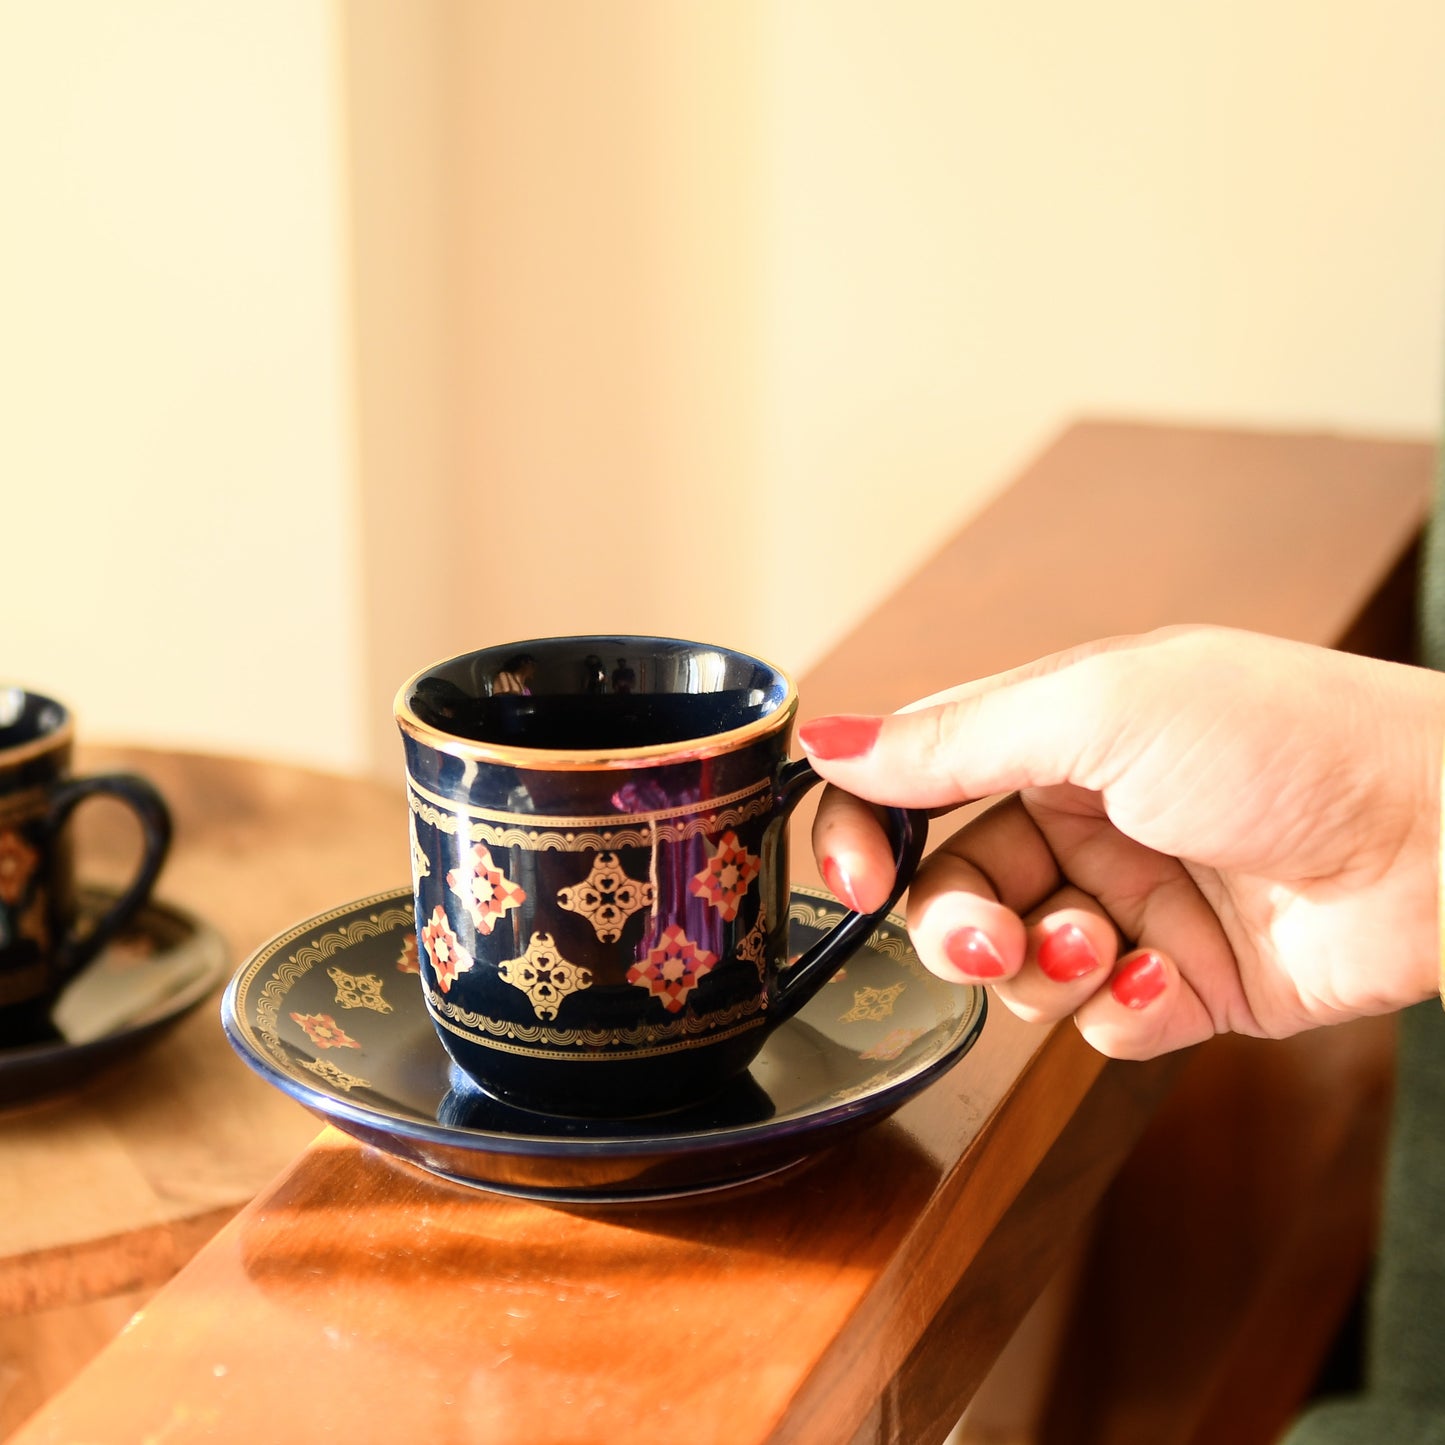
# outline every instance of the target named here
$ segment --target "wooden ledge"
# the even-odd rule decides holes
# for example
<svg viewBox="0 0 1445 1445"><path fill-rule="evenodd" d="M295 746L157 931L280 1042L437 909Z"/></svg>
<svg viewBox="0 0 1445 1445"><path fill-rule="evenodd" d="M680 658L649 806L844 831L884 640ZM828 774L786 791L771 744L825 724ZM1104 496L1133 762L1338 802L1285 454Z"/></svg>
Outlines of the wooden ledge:
<svg viewBox="0 0 1445 1445"><path fill-rule="evenodd" d="M1209 1295L1210 1394L1169 1400L1203 1421L1225 1396L1217 1387L1269 1322L1254 1309L1261 1278L1327 1280L1317 1298L1339 1300L1356 1281L1369 1227L1354 1203L1373 1195L1374 1176L1344 1156L1379 1136L1380 1088L1389 1071L1388 1030L1331 1030L1303 1037L1260 1072L1229 1043L1155 1065L1105 1064L1067 1028L1031 1028L996 1008L979 1044L957 1069L887 1123L775 1185L666 1210L568 1213L457 1191L327 1133L197 1255L129 1330L18 1435L18 1443L275 1438L430 1439L556 1445L624 1433L633 1445L690 1437L705 1445L941 1441L1178 1079L1186 1126L1229 1098L1240 1126L1209 1159L1178 1145L1246 1209L1248 1251L1208 1233L1209 1221L1132 1273L1118 1251L1090 1288L1111 1323L1204 1253L1219 1269L1190 1274ZM804 711L879 710L1092 637L1184 621L1213 621L1321 643L1406 647L1409 567L1429 496L1431 449L1424 444L1089 421L1070 429L801 682ZM1125 1184L1100 1215L1100 1234L1168 1182L1146 1174L1134 1206ZM1342 1202L1334 1221L1308 1237L1290 1226L1327 1189ZM1287 1167L1269 1170L1271 1139L1294 1141ZM1191 1388L1183 1366L1168 1376L1171 1391ZM1250 1120L1269 1122L1251 1143Z"/></svg>

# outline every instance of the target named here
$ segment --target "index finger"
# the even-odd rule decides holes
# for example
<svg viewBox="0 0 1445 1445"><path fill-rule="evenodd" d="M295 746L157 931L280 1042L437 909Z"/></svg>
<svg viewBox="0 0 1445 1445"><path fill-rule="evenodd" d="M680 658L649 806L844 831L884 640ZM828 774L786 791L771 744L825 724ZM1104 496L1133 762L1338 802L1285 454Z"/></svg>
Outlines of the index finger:
<svg viewBox="0 0 1445 1445"><path fill-rule="evenodd" d="M1127 729L1130 671L1123 658L1143 639L1117 638L1070 650L1008 672L962 685L887 717L839 715L814 719L798 729L798 743L824 778L867 800L912 808L946 807L1033 787L1070 782L1098 792L1121 753Z"/></svg>

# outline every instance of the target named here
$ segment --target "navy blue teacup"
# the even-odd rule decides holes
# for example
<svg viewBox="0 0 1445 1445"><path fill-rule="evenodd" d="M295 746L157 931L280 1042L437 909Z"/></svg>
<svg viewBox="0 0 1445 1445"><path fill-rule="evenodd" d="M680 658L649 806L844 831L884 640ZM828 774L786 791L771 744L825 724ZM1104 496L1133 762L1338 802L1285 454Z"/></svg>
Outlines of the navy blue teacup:
<svg viewBox="0 0 1445 1445"><path fill-rule="evenodd" d="M26 689L0 686L0 1047L27 1045L59 1038L50 1021L50 1009L61 989L143 905L167 854L172 824L165 803L148 781L128 773L72 777L70 770L74 728L71 715L61 703ZM82 931L76 902L72 856L66 825L78 804L102 793L118 799L136 814L142 837L141 858L129 885L93 925Z"/></svg>
<svg viewBox="0 0 1445 1445"><path fill-rule="evenodd" d="M752 656L698 643L631 635L546 639L474 652L425 669L401 687L395 706L406 756L419 958L427 1006L442 1043L462 1070L489 1093L509 1103L546 1113L622 1118L662 1113L696 1104L745 1071L770 1030L793 1015L869 936L913 876L926 839L926 816L895 809L888 817L899 879L893 896L874 914L851 913L795 962L788 959L788 819L799 799L819 779L807 762L787 759L798 694L786 675Z"/></svg>

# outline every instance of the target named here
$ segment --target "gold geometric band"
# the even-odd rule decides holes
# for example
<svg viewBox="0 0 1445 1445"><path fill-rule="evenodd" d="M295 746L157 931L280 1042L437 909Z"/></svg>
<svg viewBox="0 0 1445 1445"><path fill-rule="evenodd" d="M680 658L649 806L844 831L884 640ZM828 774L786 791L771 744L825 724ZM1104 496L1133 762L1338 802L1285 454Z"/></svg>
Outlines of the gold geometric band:
<svg viewBox="0 0 1445 1445"><path fill-rule="evenodd" d="M429 1014L438 1026L468 1042L501 1052L541 1059L586 1063L595 1062L614 1062L656 1057L709 1046L761 1026L766 1022L761 999L749 999L722 1014L691 1022L708 1031L645 1047L627 1047L624 1052L608 1053L595 1050L584 1052L537 1048L525 1043L509 1042L506 1038L455 1022L432 1008L437 996L429 990L426 995ZM512 1026L476 1015L462 1014L502 1033L513 1032L516 1037L538 1032L527 1026ZM724 1018L735 1017L740 1013L752 1014L732 1027L712 1027ZM547 1031L581 1036L602 1031ZM667 1026L661 1026L655 1031L661 1036ZM624 1042L620 1037L605 1042Z"/></svg>
<svg viewBox="0 0 1445 1445"><path fill-rule="evenodd" d="M660 842L679 843L694 837L716 833L772 811L773 805L772 787L767 780L731 794L664 811L599 817L540 817L492 812L448 803L409 780L408 801L412 812L423 822L448 834L455 834L465 826L469 840L500 847L519 847L534 851L590 851L609 852L628 847L650 847Z"/></svg>

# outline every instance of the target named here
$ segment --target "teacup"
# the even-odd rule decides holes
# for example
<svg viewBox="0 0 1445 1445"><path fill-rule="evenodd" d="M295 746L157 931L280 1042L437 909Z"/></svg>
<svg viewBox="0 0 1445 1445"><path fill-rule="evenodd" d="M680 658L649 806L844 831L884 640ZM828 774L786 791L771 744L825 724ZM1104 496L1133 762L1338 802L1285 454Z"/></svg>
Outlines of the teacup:
<svg viewBox="0 0 1445 1445"><path fill-rule="evenodd" d="M427 1006L441 1041L465 1074L500 1100L546 1113L623 1118L667 1112L701 1101L745 1071L770 1031L795 1013L864 942L910 880L926 841L927 815L894 810L887 815L899 878L893 895L873 914L852 913L794 962L788 958L788 819L802 795L819 780L806 760L788 761L788 748L798 700L793 683L773 666L727 648L653 637L579 636L487 648L429 667L403 685L394 705L406 757L419 959Z"/></svg>
<svg viewBox="0 0 1445 1445"><path fill-rule="evenodd" d="M56 1038L49 1019L50 1007L64 986L139 909L149 895L169 847L171 824L167 808L152 784L127 773L70 777L74 727L69 710L51 698L17 687L0 687L0 1048ZM79 932L71 848L65 824L81 801L102 794L117 798L136 813L142 834L142 858L130 884L94 924Z"/></svg>

